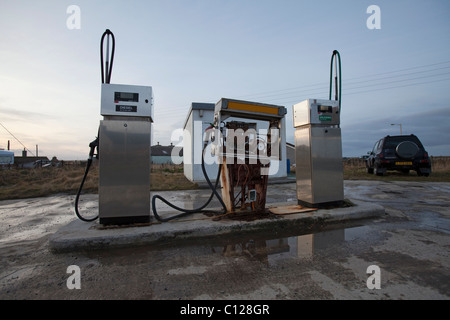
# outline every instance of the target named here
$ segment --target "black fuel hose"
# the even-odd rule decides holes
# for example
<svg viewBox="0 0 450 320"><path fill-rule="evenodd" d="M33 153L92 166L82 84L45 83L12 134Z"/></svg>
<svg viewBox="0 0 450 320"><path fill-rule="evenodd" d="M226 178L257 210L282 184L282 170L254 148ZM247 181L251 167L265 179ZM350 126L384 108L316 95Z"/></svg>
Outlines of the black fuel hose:
<svg viewBox="0 0 450 320"><path fill-rule="evenodd" d="M113 33L108 29L102 34L100 44L101 75L102 83L110 83L111 76L114 58L115 48L115 38ZM96 220L98 217L98 215L92 218L85 218L79 213L78 204L80 195L82 190L90 168L92 163L92 160L94 156L95 148L97 148L97 153L96 157L98 158L99 137L98 137L89 144L90 150L89 157L87 161L86 169L76 196L74 205L76 214L79 219L86 222L90 222ZM106 64L104 67L103 52L103 43L106 36L108 36L108 42L110 35L112 39L112 43L111 60L109 65L108 63L108 56L106 60ZM107 43L108 47L107 49L109 52L109 43ZM106 68L106 74L104 73Z"/></svg>
<svg viewBox="0 0 450 320"><path fill-rule="evenodd" d="M115 38L113 33L108 29L106 29L101 38L100 48L101 62L101 69L102 83L110 83L111 76L114 58L115 48ZM112 40L112 45L111 60L109 66L108 63L108 57L107 57L105 69L104 71L103 52L103 43L105 36L111 36Z"/></svg>
<svg viewBox="0 0 450 320"><path fill-rule="evenodd" d="M78 207L79 198L88 173L94 156L95 148L98 148L98 136L96 139L89 144L90 148L89 158L88 158L86 167L84 175L76 196L75 201L75 206L74 204L76 214L79 219L86 222L90 222L96 220L98 217L98 215L94 217L90 218L86 218L82 216L79 212Z"/></svg>
<svg viewBox="0 0 450 320"><path fill-rule="evenodd" d="M152 210L155 217L158 221L165 222L182 217L190 214L197 213L205 212L204 208L208 206L215 194L218 199L224 210L222 213L226 213L227 209L225 204L223 200L216 190L220 176L222 167L222 164L219 164L218 174L217 175L215 185L213 186L206 172L204 161L204 153L206 149L206 143L202 151L202 163L201 165L203 174L209 186L212 191L210 196L206 203L201 206L201 207L193 209L186 209L178 207L172 204L168 201L162 197L158 195L154 195L152 198ZM158 214L156 208L156 198L162 201L169 206L177 210L183 212L177 215L166 218L161 218Z"/></svg>

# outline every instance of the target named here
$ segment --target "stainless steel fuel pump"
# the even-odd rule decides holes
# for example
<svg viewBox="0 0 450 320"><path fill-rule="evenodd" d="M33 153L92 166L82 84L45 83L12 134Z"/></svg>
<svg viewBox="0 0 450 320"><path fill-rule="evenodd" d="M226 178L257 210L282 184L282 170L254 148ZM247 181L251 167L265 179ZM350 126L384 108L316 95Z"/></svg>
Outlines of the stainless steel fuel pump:
<svg viewBox="0 0 450 320"><path fill-rule="evenodd" d="M101 105L100 112L103 117L99 126L99 135L90 145L90 151L85 173L75 200L75 212L80 219L87 222L99 219L100 224L124 224L146 222L150 221L150 168L151 124L153 120L153 92L152 87L131 85L115 84L110 83L115 47L115 39L113 34L108 28L102 35L100 47L102 80L101 91ZM78 203L81 191L93 159L96 147L99 160L99 211L98 216L87 218L81 215L78 209ZM107 41L106 48L106 60L104 65L103 45L105 37ZM111 38L112 44L111 57L109 54Z"/></svg>
<svg viewBox="0 0 450 320"><path fill-rule="evenodd" d="M145 222L150 221L150 168L151 124L153 120L153 101L152 88L144 86L109 84L104 83L102 87L101 102L101 113L104 118L100 121L99 138L99 149L101 153L99 159L99 223L104 224L115 224Z"/></svg>
<svg viewBox="0 0 450 320"><path fill-rule="evenodd" d="M344 199L342 147L340 122L341 112L341 73L339 52L335 50L332 55L330 77L330 95L328 100L318 99L308 99L293 106L293 124L295 128L296 185L298 204L310 207L318 207L341 204ZM335 62L335 86L335 100L331 100L333 58ZM339 82L337 68L339 60Z"/></svg>

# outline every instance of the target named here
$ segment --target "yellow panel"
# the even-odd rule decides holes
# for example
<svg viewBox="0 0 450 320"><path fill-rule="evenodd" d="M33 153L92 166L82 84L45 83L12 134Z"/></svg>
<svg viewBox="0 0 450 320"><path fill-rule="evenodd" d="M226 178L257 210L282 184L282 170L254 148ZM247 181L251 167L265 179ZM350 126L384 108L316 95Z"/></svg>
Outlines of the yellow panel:
<svg viewBox="0 0 450 320"><path fill-rule="evenodd" d="M249 104L230 101L228 103L228 109L239 110L251 112L255 112L262 113L278 115L278 108L258 105Z"/></svg>

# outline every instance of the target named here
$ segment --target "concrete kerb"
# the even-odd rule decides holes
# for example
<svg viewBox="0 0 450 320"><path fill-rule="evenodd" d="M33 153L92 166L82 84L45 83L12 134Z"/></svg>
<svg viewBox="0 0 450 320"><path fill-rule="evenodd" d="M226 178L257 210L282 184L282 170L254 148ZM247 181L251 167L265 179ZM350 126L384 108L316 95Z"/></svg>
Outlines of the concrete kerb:
<svg viewBox="0 0 450 320"><path fill-rule="evenodd" d="M284 215L277 215L251 221L244 221L225 219L215 221L211 218L207 218L202 214L196 214L177 221L138 226L103 228L96 222L87 223L77 219L64 226L50 237L49 244L51 251L56 253L136 246L158 244L166 242L174 243L179 241L180 243L189 239L198 239L226 235L241 234L270 231L276 234L280 231L293 230L298 234L311 232L311 227L319 224L321 226L383 216L385 212L383 206L349 199L354 205L349 207L330 209L322 209L314 211ZM296 203L283 202L267 204L268 208L280 206L294 205Z"/></svg>

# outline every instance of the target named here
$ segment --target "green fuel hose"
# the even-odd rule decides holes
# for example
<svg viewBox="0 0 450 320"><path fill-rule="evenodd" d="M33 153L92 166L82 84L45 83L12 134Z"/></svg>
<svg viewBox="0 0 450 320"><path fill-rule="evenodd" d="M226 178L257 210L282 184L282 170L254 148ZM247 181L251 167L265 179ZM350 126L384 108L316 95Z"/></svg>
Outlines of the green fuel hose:
<svg viewBox="0 0 450 320"><path fill-rule="evenodd" d="M330 75L330 83L329 100L331 100L332 93L333 71L333 62L335 62L335 100L339 100L339 113L341 110L341 105L342 87L341 66L341 60L339 52L336 50L334 50L331 58ZM339 77L338 79L338 75L339 73Z"/></svg>

